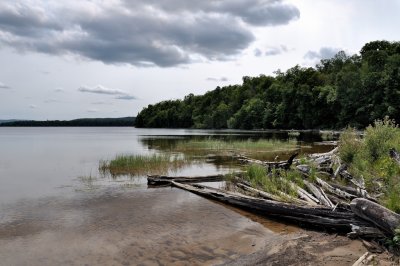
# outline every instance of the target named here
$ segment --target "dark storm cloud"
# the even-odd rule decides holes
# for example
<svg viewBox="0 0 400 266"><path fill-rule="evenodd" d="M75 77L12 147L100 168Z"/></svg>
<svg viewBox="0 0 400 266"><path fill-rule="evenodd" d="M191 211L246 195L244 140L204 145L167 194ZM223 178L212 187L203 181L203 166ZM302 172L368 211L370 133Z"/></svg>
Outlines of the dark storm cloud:
<svg viewBox="0 0 400 266"><path fill-rule="evenodd" d="M327 47L323 47L318 51L308 51L304 56L305 59L315 60L316 59L320 60L321 59L327 59L331 58L338 53L338 52L342 50L338 48Z"/></svg>
<svg viewBox="0 0 400 266"><path fill-rule="evenodd" d="M203 60L226 60L240 53L250 45L255 38L251 30L251 26L268 26L283 25L299 17L299 9L280 0L254 0L242 1L236 0L224 1L220 0L200 1L172 0L157 0L84 1L72 0L67 2L34 0L28 5L25 1L5 0L0 5L0 43L10 46L21 51L32 51L60 55L69 54L113 64L130 64L140 66L155 66L168 67Z"/></svg>

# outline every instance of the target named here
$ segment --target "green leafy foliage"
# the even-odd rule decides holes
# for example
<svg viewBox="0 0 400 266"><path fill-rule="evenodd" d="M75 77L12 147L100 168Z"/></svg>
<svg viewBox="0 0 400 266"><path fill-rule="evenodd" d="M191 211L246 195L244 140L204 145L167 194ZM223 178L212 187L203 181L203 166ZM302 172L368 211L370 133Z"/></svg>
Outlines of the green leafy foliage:
<svg viewBox="0 0 400 266"><path fill-rule="evenodd" d="M138 115L136 121L136 127L197 128L224 128L247 129L276 128L280 129L337 128L343 128L349 125L356 128L364 128L375 121L388 115L400 122L400 42L374 41L363 45L359 55L348 56L342 51L338 53L332 58L322 60L315 68L295 66L284 72L276 71L274 76L243 77L243 84L219 87L202 95L196 96L192 94L187 95L183 100L174 100L164 101L144 108Z"/></svg>
<svg viewBox="0 0 400 266"><path fill-rule="evenodd" d="M394 211L400 213L400 165L389 156L389 149L394 148L400 152L400 130L393 120L387 117L382 120L376 120L373 125L368 126L365 131L365 135L363 139L359 138L354 129L348 128L342 135L340 139L339 151L342 160L349 164L349 171L356 177L364 177L367 190L375 194L384 194L379 200L381 204Z"/></svg>

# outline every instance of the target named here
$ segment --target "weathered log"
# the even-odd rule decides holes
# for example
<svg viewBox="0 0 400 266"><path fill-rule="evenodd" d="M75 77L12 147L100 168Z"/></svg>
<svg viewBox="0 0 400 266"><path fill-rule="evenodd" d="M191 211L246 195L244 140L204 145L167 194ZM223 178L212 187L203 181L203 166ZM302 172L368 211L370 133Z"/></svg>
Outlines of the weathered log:
<svg viewBox="0 0 400 266"><path fill-rule="evenodd" d="M293 163L296 156L297 158L298 154L297 152L290 156L290 158L286 161L275 162L263 161L259 160L246 157L247 156L240 155L236 157L240 162L254 164L259 164L264 166L270 171L273 169L282 169L286 170L290 168L290 167Z"/></svg>
<svg viewBox="0 0 400 266"><path fill-rule="evenodd" d="M333 208L334 206L333 204L325 194L322 190L315 186L311 183L306 180L303 180L303 181L306 186L314 195L319 200L322 205Z"/></svg>
<svg viewBox="0 0 400 266"><path fill-rule="evenodd" d="M260 197L271 200L279 201L281 202L282 200L283 199L278 196L274 195L267 192L256 189L249 186L245 184L241 183L237 183L236 185L240 188L253 194Z"/></svg>
<svg viewBox="0 0 400 266"><path fill-rule="evenodd" d="M374 260L375 256L376 255L373 255L368 252L367 252L361 256L352 266L357 266L370 265L370 263Z"/></svg>
<svg viewBox="0 0 400 266"><path fill-rule="evenodd" d="M317 183L324 189L325 189L331 193L334 194L339 197L344 199L349 200L356 198L357 198L357 196L352 194L350 194L337 188L332 187L332 186L323 180L317 177L316 180Z"/></svg>
<svg viewBox="0 0 400 266"><path fill-rule="evenodd" d="M281 182L284 182L288 184L298 195L301 199L306 201L308 204L313 205L317 205L319 204L319 200L303 189L296 184L287 180L285 180L281 178Z"/></svg>
<svg viewBox="0 0 400 266"><path fill-rule="evenodd" d="M149 185L169 185L171 181L174 181L182 183L189 183L210 182L219 182L224 180L224 175L219 175L197 176L193 176L189 177L183 176L172 176L152 175L148 175L147 179Z"/></svg>
<svg viewBox="0 0 400 266"><path fill-rule="evenodd" d="M361 227L354 225L352 225L352 232L351 232L346 235L350 238L359 238L378 239L383 239L385 238L385 234L377 228L375 227Z"/></svg>
<svg viewBox="0 0 400 266"><path fill-rule="evenodd" d="M348 186L344 186L330 182L329 183L330 185L335 188L339 189L348 193L354 195L368 199L374 202L377 202L377 200L369 195L367 191L364 189L358 188L360 187L355 188Z"/></svg>
<svg viewBox="0 0 400 266"><path fill-rule="evenodd" d="M309 165L303 164L302 165L298 165L297 164L296 169L299 171L304 174L309 175L311 171L311 167Z"/></svg>
<svg viewBox="0 0 400 266"><path fill-rule="evenodd" d="M395 235L395 229L400 227L400 215L395 213L392 211L378 204L363 198L357 198L351 201L350 206L352 211L358 216L366 220L371 222L381 229L387 233L391 235Z"/></svg>
<svg viewBox="0 0 400 266"><path fill-rule="evenodd" d="M338 210L334 212L329 208L316 206L300 206L247 196L237 193L229 192L197 184L184 184L173 181L170 183L177 187L197 194L209 198L216 200L271 217L283 219L313 227L317 227L344 232L351 232L352 224L361 227L371 227L367 222L359 218L349 211L342 210Z"/></svg>
<svg viewBox="0 0 400 266"><path fill-rule="evenodd" d="M335 147L335 148L328 152L324 153L319 153L309 154L308 157L313 159L316 158L327 156L331 156L337 153L338 151L338 147Z"/></svg>

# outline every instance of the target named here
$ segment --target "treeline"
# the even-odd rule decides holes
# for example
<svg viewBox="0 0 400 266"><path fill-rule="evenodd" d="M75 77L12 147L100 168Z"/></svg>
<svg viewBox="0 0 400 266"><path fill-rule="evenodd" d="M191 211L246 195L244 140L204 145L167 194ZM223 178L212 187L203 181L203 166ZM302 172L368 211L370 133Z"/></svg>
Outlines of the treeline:
<svg viewBox="0 0 400 266"><path fill-rule="evenodd" d="M0 127L121 127L134 126L135 117L125 117L121 118L86 118L71 120L49 120L45 121L23 120L10 122L0 123Z"/></svg>
<svg viewBox="0 0 400 266"><path fill-rule="evenodd" d="M400 122L400 42L374 41L364 45L359 53L351 56L347 55L342 51L336 54L333 58L321 60L314 68L296 66L284 72L276 71L274 76L261 75L257 77L243 77L242 85L233 85L215 89L199 96L189 94L182 100L174 100L164 101L144 108L136 117L136 127L173 128L195 128L276 129L342 128L348 125L359 128L364 128L375 120L388 116Z"/></svg>

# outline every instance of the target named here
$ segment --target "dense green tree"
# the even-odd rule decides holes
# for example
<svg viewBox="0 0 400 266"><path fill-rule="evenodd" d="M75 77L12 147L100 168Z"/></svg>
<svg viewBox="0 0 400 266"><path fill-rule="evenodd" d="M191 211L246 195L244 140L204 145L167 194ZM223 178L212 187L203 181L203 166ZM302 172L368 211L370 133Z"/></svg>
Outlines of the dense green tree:
<svg viewBox="0 0 400 266"><path fill-rule="evenodd" d="M136 119L136 127L233 128L243 129L280 128L284 129L293 128L342 128L348 125L359 127L365 127L376 119L382 118L387 115L400 122L400 42L374 41L364 45L359 54L350 56L341 51L331 58L322 60L313 68L296 65L285 72L278 70L274 76L261 75L257 77L243 76L242 84L219 87L202 95L196 96L192 94L187 95L183 100L165 101L144 108L138 115Z"/></svg>

